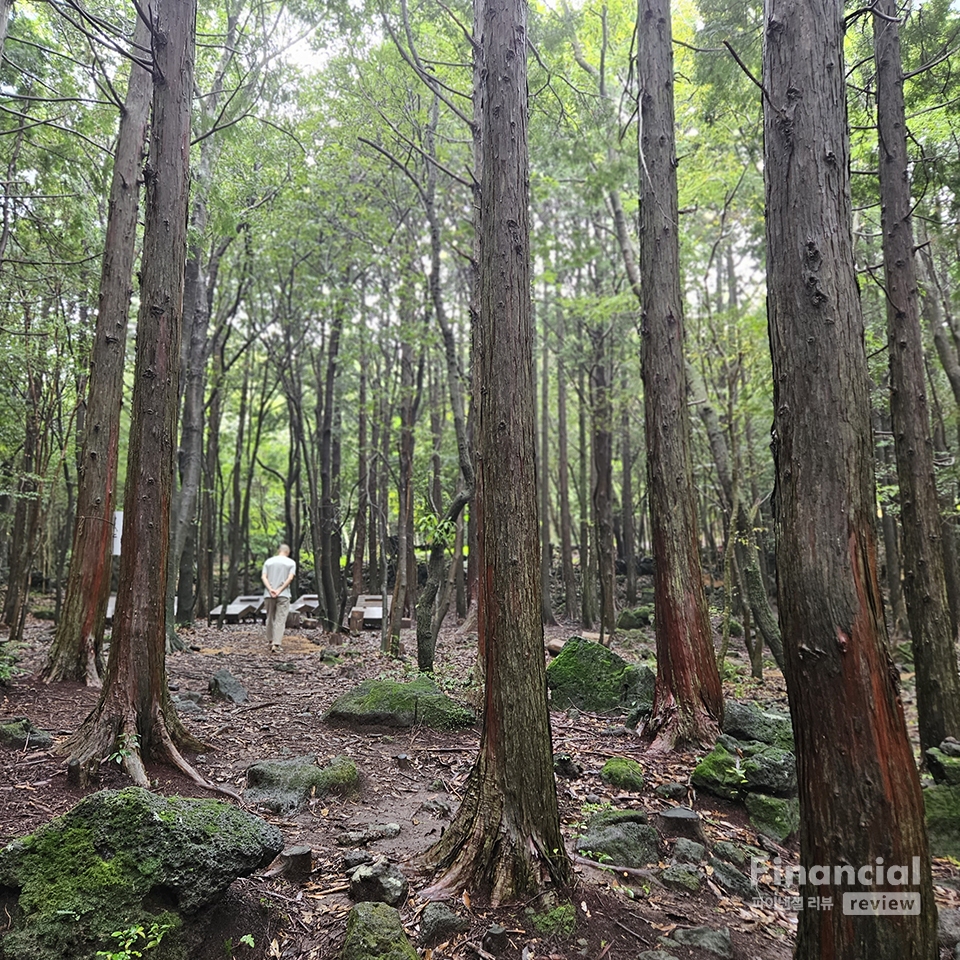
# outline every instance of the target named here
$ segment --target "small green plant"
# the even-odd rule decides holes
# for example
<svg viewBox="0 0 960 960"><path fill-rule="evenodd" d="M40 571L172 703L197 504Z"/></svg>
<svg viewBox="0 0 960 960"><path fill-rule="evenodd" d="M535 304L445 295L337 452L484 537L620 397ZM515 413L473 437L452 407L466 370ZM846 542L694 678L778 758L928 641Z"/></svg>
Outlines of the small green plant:
<svg viewBox="0 0 960 960"><path fill-rule="evenodd" d="M0 685L5 685L15 676L24 672L18 665L20 658L18 645L3 642L0 646Z"/></svg>
<svg viewBox="0 0 960 960"><path fill-rule="evenodd" d="M254 937L250 934L245 934L238 938L237 944L253 949L255 945ZM224 949L227 957L232 959L234 956L234 944L232 938L227 938L224 943Z"/></svg>
<svg viewBox="0 0 960 960"><path fill-rule="evenodd" d="M448 550L453 544L456 534L456 524L447 518L441 518L435 514L425 514L420 516L416 522L416 530L426 544L432 546L437 543L441 543Z"/></svg>
<svg viewBox="0 0 960 960"><path fill-rule="evenodd" d="M105 951L98 951L96 956L105 960L136 960L143 957L145 952L151 950L159 944L168 930L171 929L171 924L154 922L147 931L142 925L136 924L124 930L112 932L111 937L118 941L118 949Z"/></svg>
<svg viewBox="0 0 960 960"><path fill-rule="evenodd" d="M120 765L139 748L139 735L126 733L119 739L116 751L109 755L107 759Z"/></svg>

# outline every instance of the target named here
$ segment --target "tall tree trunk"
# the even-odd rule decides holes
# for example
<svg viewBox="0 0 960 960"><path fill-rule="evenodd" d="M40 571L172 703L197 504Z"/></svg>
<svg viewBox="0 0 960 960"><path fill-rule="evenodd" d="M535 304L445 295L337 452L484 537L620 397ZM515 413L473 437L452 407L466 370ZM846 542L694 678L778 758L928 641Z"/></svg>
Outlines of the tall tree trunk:
<svg viewBox="0 0 960 960"><path fill-rule="evenodd" d="M634 457L628 399L629 395L626 374L622 374L622 404L620 428L621 438L621 508L623 535L624 559L626 566L626 603L630 606L637 604L636 535L634 517L633 475Z"/></svg>
<svg viewBox="0 0 960 960"><path fill-rule="evenodd" d="M562 310L558 310L558 338L560 343L557 360L557 442L558 452L557 475L557 492L559 501L561 566L564 586L564 615L569 620L577 618L578 600L575 574L573 562L572 521L570 506L570 468L568 451L567 400L566 366L563 354L564 332Z"/></svg>
<svg viewBox="0 0 960 960"><path fill-rule="evenodd" d="M876 560L875 499L868 374L854 265L843 61L843 4L838 0L765 0L763 61L769 329L773 362L778 596L786 659L786 677L796 743L801 812L801 866L827 865L830 883L801 886L801 895L831 897L838 910L804 909L798 917L797 960L933 960L938 955L936 914L920 786L897 689L897 676L888 654ZM919 892L919 914L850 916L843 899L892 889L889 884L869 885L874 864L914 865L921 881L893 888L898 896ZM835 864L859 867L857 883L835 884Z"/></svg>
<svg viewBox="0 0 960 960"><path fill-rule="evenodd" d="M909 180L897 3L893 0L879 0L874 6L874 21L883 249L890 373L890 408L900 492L904 587L913 648L921 749L937 747L946 736L960 736L960 676L945 583L938 494L936 487L925 377L913 235L910 217L912 203Z"/></svg>
<svg viewBox="0 0 960 960"><path fill-rule="evenodd" d="M237 422L237 435L230 478L230 495L228 549L229 554L227 580L224 594L228 602L238 595L244 544L243 515L243 451L245 446L248 417L251 369L251 358L249 352L244 358Z"/></svg>
<svg viewBox="0 0 960 960"><path fill-rule="evenodd" d="M591 472L589 462L589 449L587 435L587 394L583 364L578 365L578 423L579 457L578 496L580 513L579 526L579 562L581 578L581 610L580 621L584 630L592 629L596 614L595 603L595 583L593 577L593 554L590 517L590 500L589 496Z"/></svg>
<svg viewBox="0 0 960 960"><path fill-rule="evenodd" d="M616 626L614 534L613 523L613 432L613 416L606 349L607 330L591 331L593 347L593 360L590 371L590 384L593 472L592 504L595 518L595 530L596 554L600 600L599 620L601 642L609 647Z"/></svg>
<svg viewBox="0 0 960 960"><path fill-rule="evenodd" d="M446 383L450 401L457 447L460 479L458 489L446 511L444 520L452 524L459 523L461 513L474 496L475 480L473 461L468 438L465 408L463 376L457 353L456 340L448 319L441 287L442 240L440 219L436 209L437 175L436 164L429 163L426 186L422 194L430 233L431 262L428 283L433 311L441 331L444 350ZM444 566L446 547L442 537L434 544L429 557L427 581L417 603L417 643L419 668L429 672L433 670L436 644L440 621L434 616L434 606ZM431 122L426 132L426 145L429 156L436 156L436 129L438 122L438 100L434 97ZM458 559L462 561L462 544ZM439 498L435 507L439 513Z"/></svg>
<svg viewBox="0 0 960 960"><path fill-rule="evenodd" d="M669 0L640 0L638 30L641 129L640 133L641 223L640 271L642 276L641 349L651 526L653 539L657 678L650 731L656 736L655 748L670 749L681 743L714 743L722 716L723 702L702 580L687 408L682 301L680 286L671 17Z"/></svg>
<svg viewBox="0 0 960 960"><path fill-rule="evenodd" d="M337 401L337 382L339 375L339 351L346 308L338 304L333 315L324 373L321 378L319 366L316 371L318 391L322 390L323 404L319 433L320 441L320 521L318 550L325 628L330 631L339 629L338 619L340 603L339 591L340 567L338 500L336 493L340 477L334 472L335 420Z"/></svg>
<svg viewBox="0 0 960 960"><path fill-rule="evenodd" d="M538 453L539 504L540 514L541 542L540 577L543 624L556 625L551 596L551 571L552 573L549 513L549 353L546 325L544 325L541 359L540 439Z"/></svg>
<svg viewBox="0 0 960 960"><path fill-rule="evenodd" d="M359 394L358 401L358 497L354 536L355 546L352 567L352 583L351 594L354 599L365 592L364 561L366 546L368 513L370 509L370 495L371 471L368 445L367 376L368 363L365 345L361 343Z"/></svg>
<svg viewBox="0 0 960 960"><path fill-rule="evenodd" d="M98 312L91 358L90 390L85 413L86 426L80 463L77 508L70 567L63 611L42 676L49 681L72 680L100 686L100 651L112 571L113 515L118 460L121 404L126 337L136 243L139 170L148 121L153 82L149 72L132 61L115 154L100 284ZM137 47L148 47L151 29L138 15L133 41Z"/></svg>
<svg viewBox="0 0 960 960"><path fill-rule="evenodd" d="M102 758L119 749L125 769L138 785L149 786L144 757L171 763L198 782L207 785L179 753L182 746L198 749L203 746L184 729L170 700L165 671L165 578L169 541L169 515L173 476L186 232L189 152L183 146L189 142L196 8L191 0L159 0L152 17L154 60L159 81L154 90L151 152L146 172L146 214L131 427L124 501L126 505L118 593L109 659L99 702L79 730L60 747L78 763L84 780L96 774Z"/></svg>
<svg viewBox="0 0 960 960"><path fill-rule="evenodd" d="M538 893L549 876L559 888L569 883L570 869L560 831L546 692L539 582L539 534L534 432L535 410L529 270L526 47L526 10L522 0L478 0L480 47L484 81L481 100L483 153L480 219L480 275L475 392L478 402L478 520L480 563L479 642L486 680L480 753L467 784L463 802L454 822L430 854L446 871L432 892L480 888L496 903Z"/></svg>

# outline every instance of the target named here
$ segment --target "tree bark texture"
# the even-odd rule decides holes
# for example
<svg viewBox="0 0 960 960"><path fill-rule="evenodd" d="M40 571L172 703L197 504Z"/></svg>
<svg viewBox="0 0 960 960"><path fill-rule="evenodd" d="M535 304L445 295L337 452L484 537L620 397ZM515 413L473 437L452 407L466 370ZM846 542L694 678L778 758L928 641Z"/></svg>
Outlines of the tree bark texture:
<svg viewBox="0 0 960 960"><path fill-rule="evenodd" d="M764 112L767 209L768 316L774 379L775 520L777 536L778 596L786 659L786 677L796 741L801 808L801 863L805 867L833 865L912 864L919 857L920 883L921 913L914 916L850 916L841 909L801 911L795 956L801 960L932 959L937 955L936 918L919 780L906 731L895 671L887 652L875 543L875 495L867 366L863 343L863 323L854 270L843 54L843 5L841 0L764 0ZM840 906L844 892L863 890L863 885L802 885L801 895L832 896Z"/></svg>
<svg viewBox="0 0 960 960"><path fill-rule="evenodd" d="M487 891L495 903L537 893L550 878L560 886L569 881L570 870L560 830L547 704L539 576L539 533L535 452L535 403L529 255L526 48L526 8L522 0L479 0L483 150L479 238L480 256L479 321L476 333L475 395L478 407L477 497L480 583L478 618L480 652L486 677L480 751L456 819L430 855L445 871L432 893L469 888Z"/></svg>
<svg viewBox="0 0 960 960"><path fill-rule="evenodd" d="M644 396L649 498L654 560L655 618L658 673L651 727L658 748L669 749L680 743L714 743L724 707L700 565L695 494L692 473L684 359L684 337L679 265L678 214L674 120L672 36L669 0L642 0L638 10L640 105L639 163L641 183L641 362Z"/></svg>
<svg viewBox="0 0 960 960"><path fill-rule="evenodd" d="M874 22L882 231L890 376L890 407L900 493L903 582L914 655L921 749L936 747L947 736L960 736L960 676L945 583L939 502L935 477L915 260L907 150L897 3L893 0L879 0L874 9Z"/></svg>
<svg viewBox="0 0 960 960"><path fill-rule="evenodd" d="M607 330L592 330L591 335L593 350L593 362L590 369L590 403L591 407L593 476L592 501L595 519L596 552L600 595L599 614L601 643L610 646L616 625L615 592L616 581L615 574L613 506L613 409L610 393L610 374L606 346Z"/></svg>
<svg viewBox="0 0 960 960"><path fill-rule="evenodd" d="M124 754L123 766L137 784L148 786L144 756L172 763L195 779L201 780L180 754L177 745L200 746L182 726L170 700L165 671L165 576L168 559L169 517L173 477L186 233L190 129L196 9L193 0L161 0L153 11L152 31L155 77L150 157L145 172L146 202L141 301L137 325L137 346L125 492L125 513L118 593L110 653L100 701L78 730L62 747L79 762L83 777L94 775L102 758L115 749Z"/></svg>
<svg viewBox="0 0 960 960"><path fill-rule="evenodd" d="M92 349L90 387L86 410L70 568L63 610L43 676L50 681L72 680L96 686L100 685L100 649L111 582L113 530L126 338L136 244L140 166L148 122L153 81L149 72L132 61L116 145L100 283L98 313ZM150 28L138 15L133 44L142 48L150 46Z"/></svg>

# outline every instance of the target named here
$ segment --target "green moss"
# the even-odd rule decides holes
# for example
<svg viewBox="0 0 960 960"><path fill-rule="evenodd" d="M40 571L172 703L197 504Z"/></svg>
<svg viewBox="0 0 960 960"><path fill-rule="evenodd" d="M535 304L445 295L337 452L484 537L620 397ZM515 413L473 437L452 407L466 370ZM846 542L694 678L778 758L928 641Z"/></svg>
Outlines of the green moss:
<svg viewBox="0 0 960 960"><path fill-rule="evenodd" d="M691 782L694 786L728 799L737 799L747 782L739 758L728 751L719 742L713 750L697 764L691 776Z"/></svg>
<svg viewBox="0 0 960 960"><path fill-rule="evenodd" d="M417 954L404 933L398 911L384 903L362 902L353 907L348 917L344 944L340 960L417 960Z"/></svg>
<svg viewBox="0 0 960 960"><path fill-rule="evenodd" d="M572 637L566 641L560 653L547 667L547 684L551 692L551 707L564 709L570 706L597 712L623 711L640 696L644 678L637 667L628 663L608 648L580 637Z"/></svg>
<svg viewBox="0 0 960 960"><path fill-rule="evenodd" d="M248 802L261 805L276 812L287 812L297 808L311 796L324 796L332 793L343 796L357 792L359 788L359 772L354 762L346 756L335 757L325 768L318 767L311 756L291 759L262 761L249 767L246 774L248 786L244 796Z"/></svg>
<svg viewBox="0 0 960 960"><path fill-rule="evenodd" d="M0 742L12 747L22 749L28 746L34 748L44 748L52 745L53 739L49 733L34 726L28 718L18 718L9 722L0 724Z"/></svg>
<svg viewBox="0 0 960 960"><path fill-rule="evenodd" d="M545 913L533 916L532 920L535 928L543 934L569 937L574 933L576 925L576 912L572 904L563 904Z"/></svg>
<svg viewBox="0 0 960 960"><path fill-rule="evenodd" d="M214 801L168 800L137 788L120 791L102 791L85 799L70 812L0 850L0 885L19 891L20 913L0 944L0 955L6 960L61 960L65 957L92 957L98 949L116 948L112 933L160 921L172 927L161 943L149 953L154 960L186 960L185 946L178 933L182 922L176 914L153 915L146 905L157 888L172 892L183 912L193 911L217 898L235 876L251 871L282 848L280 831L232 806ZM249 824L259 824L261 833L251 830Z"/></svg>
<svg viewBox="0 0 960 960"><path fill-rule="evenodd" d="M455 729L471 725L476 721L473 712L457 703L443 693L430 677L421 676L409 682L400 682L386 679L365 681L335 701L325 715L325 720L348 721L406 728L421 724L434 729Z"/></svg>
<svg viewBox="0 0 960 960"><path fill-rule="evenodd" d="M960 788L943 784L925 788L923 792L925 815L932 856L960 858Z"/></svg>
<svg viewBox="0 0 960 960"><path fill-rule="evenodd" d="M616 757L608 759L601 770L600 775L601 780L614 786L637 792L643 791L644 779L642 769L637 761L629 758Z"/></svg>
<svg viewBox="0 0 960 960"><path fill-rule="evenodd" d="M652 604L645 604L632 609L624 609L621 613L617 621L617 629L629 631L630 630L635 630L652 625L654 614L654 608Z"/></svg>
<svg viewBox="0 0 960 960"><path fill-rule="evenodd" d="M799 802L796 798L782 799L761 794L747 794L744 801L752 823L759 833L781 844L799 829L800 823Z"/></svg>

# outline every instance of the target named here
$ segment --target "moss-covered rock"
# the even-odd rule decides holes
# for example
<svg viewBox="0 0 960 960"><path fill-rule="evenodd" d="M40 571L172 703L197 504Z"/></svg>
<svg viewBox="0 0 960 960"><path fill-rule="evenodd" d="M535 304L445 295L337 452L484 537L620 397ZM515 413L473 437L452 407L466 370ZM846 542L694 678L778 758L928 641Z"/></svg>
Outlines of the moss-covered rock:
<svg viewBox="0 0 960 960"><path fill-rule="evenodd" d="M723 735L713 750L694 769L691 779L693 786L727 799L738 799L749 791L784 796L794 796L797 788L795 758L791 752L759 742L741 743Z"/></svg>
<svg viewBox="0 0 960 960"><path fill-rule="evenodd" d="M741 741L757 741L789 751L795 750L791 719L788 714L764 710L752 703L729 700L724 703L723 732Z"/></svg>
<svg viewBox="0 0 960 960"><path fill-rule="evenodd" d="M417 953L405 934L398 911L384 903L365 902L355 905L348 916L345 941L341 954L341 960L417 960Z"/></svg>
<svg viewBox="0 0 960 960"><path fill-rule="evenodd" d="M244 799L252 805L264 808L277 813L287 813L299 807L310 797L331 794L346 796L357 792L359 788L359 772L353 760L344 756L337 757L324 767L318 767L311 756L281 760L268 760L255 763L247 769Z"/></svg>
<svg viewBox="0 0 960 960"><path fill-rule="evenodd" d="M616 625L618 630L634 630L651 625L653 621L654 612L654 608L652 604L645 604L632 609L626 608L620 612Z"/></svg>
<svg viewBox="0 0 960 960"><path fill-rule="evenodd" d="M656 830L645 822L647 816L641 811L618 811L608 810L597 814L588 821L585 832L577 841L577 850L590 858L620 866L640 867L659 861L659 837Z"/></svg>
<svg viewBox="0 0 960 960"><path fill-rule="evenodd" d="M6 960L61 960L65 957L85 957L117 945L111 934L135 925L168 924L170 928L150 955L157 960L187 959L180 932L181 915L193 913L219 899L233 880L269 863L283 849L283 837L277 828L233 806L218 801L160 797L137 787L120 791L101 791L82 800L73 810L0 850L0 886L14 893L17 910L13 926L0 942L0 955Z"/></svg>
<svg viewBox="0 0 960 960"><path fill-rule="evenodd" d="M565 709L571 706L595 712L625 712L638 700L643 691L643 676L639 668L624 661L620 656L601 644L578 637L572 637L566 641L560 653L547 667L547 685L551 692L551 707Z"/></svg>
<svg viewBox="0 0 960 960"><path fill-rule="evenodd" d="M334 701L324 716L329 721L371 724L407 729L418 724L441 730L456 729L472 725L476 719L473 711L459 704L443 693L432 679L425 675L408 682L385 680L366 680Z"/></svg>
<svg viewBox="0 0 960 960"><path fill-rule="evenodd" d="M672 864L664 869L660 875L661 882L668 888L681 891L697 892L701 885L701 877L699 871L694 867L688 865Z"/></svg>
<svg viewBox="0 0 960 960"><path fill-rule="evenodd" d="M0 742L6 745L17 749L38 748L46 748L51 746L53 742L51 734L34 726L29 719L22 717L0 724Z"/></svg>
<svg viewBox="0 0 960 960"><path fill-rule="evenodd" d="M928 787L923 790L926 822L931 852L934 857L952 857L960 860L960 787L943 784Z"/></svg>
<svg viewBox="0 0 960 960"><path fill-rule="evenodd" d="M615 757L607 760L600 772L600 777L603 781L619 788L637 792L642 791L644 786L644 778L641 766L636 760L620 757Z"/></svg>
<svg viewBox="0 0 960 960"><path fill-rule="evenodd" d="M936 782L956 786L960 785L960 757L950 755L938 748L928 748L925 753L928 768Z"/></svg>
<svg viewBox="0 0 960 960"><path fill-rule="evenodd" d="M760 834L782 843L799 829L800 823L799 802L797 798L779 798L757 793L750 793L745 796L744 800L751 822Z"/></svg>
<svg viewBox="0 0 960 960"><path fill-rule="evenodd" d="M697 764L691 776L691 782L693 786L729 800L739 799L746 787L746 779L739 756L729 751L719 742L712 751Z"/></svg>

